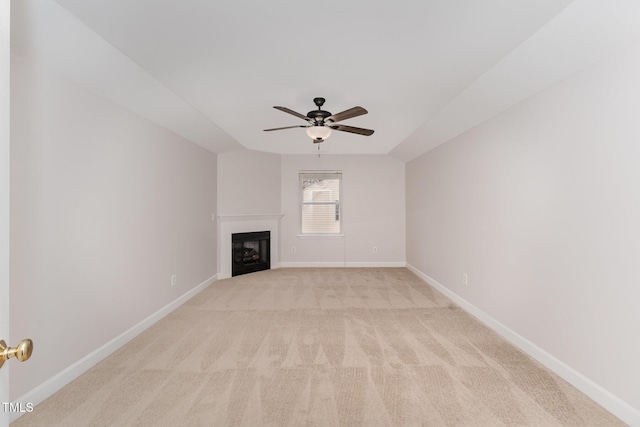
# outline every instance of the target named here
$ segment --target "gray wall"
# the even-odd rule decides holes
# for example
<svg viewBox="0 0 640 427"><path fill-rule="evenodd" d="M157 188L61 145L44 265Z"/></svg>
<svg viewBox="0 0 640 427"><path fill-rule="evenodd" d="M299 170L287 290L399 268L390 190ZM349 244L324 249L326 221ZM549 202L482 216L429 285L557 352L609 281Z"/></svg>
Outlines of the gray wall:
<svg viewBox="0 0 640 427"><path fill-rule="evenodd" d="M31 337L35 344L34 356L27 364L14 364L11 368L11 398L16 399L57 374L217 273L216 226L210 216L216 209L217 159L216 155L13 54L11 60L11 282L11 337ZM171 286L171 274L177 274L177 286Z"/></svg>
<svg viewBox="0 0 640 427"><path fill-rule="evenodd" d="M404 163L388 155L323 155L319 157L311 155L282 155L282 177L281 192L283 217L281 221L281 261L284 266L338 265L365 266L403 266L405 261L405 236ZM342 216L344 237L300 237L300 200L298 175L300 170L342 170ZM377 253L373 253L373 246L377 247ZM296 253L292 252L291 247L296 247Z"/></svg>
<svg viewBox="0 0 640 427"><path fill-rule="evenodd" d="M637 270L640 253L640 119L640 50L636 47L583 71L407 164L406 173L407 209L407 262L547 353L628 404L640 409L640 343L639 288ZM462 273L468 274L468 285L462 284Z"/></svg>
<svg viewBox="0 0 640 427"><path fill-rule="evenodd" d="M280 174L281 156L277 154L246 150L218 154L218 213L234 215L263 214L280 214Z"/></svg>

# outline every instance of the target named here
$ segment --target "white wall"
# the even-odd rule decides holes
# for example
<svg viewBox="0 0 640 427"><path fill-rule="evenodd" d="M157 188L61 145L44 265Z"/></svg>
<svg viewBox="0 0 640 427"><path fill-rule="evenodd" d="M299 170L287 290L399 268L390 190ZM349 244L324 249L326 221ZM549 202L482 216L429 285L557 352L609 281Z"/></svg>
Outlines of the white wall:
<svg viewBox="0 0 640 427"><path fill-rule="evenodd" d="M218 154L218 213L223 215L274 214L280 214L280 172L281 164L280 155L249 150L245 150Z"/></svg>
<svg viewBox="0 0 640 427"><path fill-rule="evenodd" d="M638 267L640 256L640 51L638 46L574 76L407 164L407 262L608 392L620 398L618 409L628 403L640 414L640 326ZM468 273L469 285L462 285L462 273Z"/></svg>
<svg viewBox="0 0 640 427"><path fill-rule="evenodd" d="M10 158L10 105L9 101L10 89L10 77L9 73L10 63L10 0L0 0L0 340L4 339L9 345L15 346L8 335L9 331L9 248L10 225L9 212L10 193L9 180ZM9 402L9 378L8 369L0 370L0 402ZM9 412L1 411L0 416L0 426L9 425Z"/></svg>
<svg viewBox="0 0 640 427"><path fill-rule="evenodd" d="M11 58L11 298L11 336L33 338L35 351L29 363L12 365L11 399L18 398L216 274L216 223L211 221L211 214L216 211L217 156L160 127L46 71L16 55ZM177 286L170 286L171 274L177 274Z"/></svg>
<svg viewBox="0 0 640 427"><path fill-rule="evenodd" d="M405 265L405 215L404 164L391 156L381 155L324 155L320 157L313 155L282 155L282 202L281 239L281 261L283 266L334 265L390 266ZM303 170L341 170L343 174L342 214L344 237L300 237L299 174ZM374 245L378 250L377 254L372 252ZM292 252L291 247L296 247L296 253Z"/></svg>

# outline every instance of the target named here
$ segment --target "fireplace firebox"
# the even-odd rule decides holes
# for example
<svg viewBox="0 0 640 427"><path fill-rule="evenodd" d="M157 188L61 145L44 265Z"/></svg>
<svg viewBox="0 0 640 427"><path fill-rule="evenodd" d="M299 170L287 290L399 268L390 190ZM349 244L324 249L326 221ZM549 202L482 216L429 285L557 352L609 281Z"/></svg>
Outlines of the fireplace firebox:
<svg viewBox="0 0 640 427"><path fill-rule="evenodd" d="M232 276L235 276L270 269L270 231L261 231L259 232L236 233L232 234Z"/></svg>

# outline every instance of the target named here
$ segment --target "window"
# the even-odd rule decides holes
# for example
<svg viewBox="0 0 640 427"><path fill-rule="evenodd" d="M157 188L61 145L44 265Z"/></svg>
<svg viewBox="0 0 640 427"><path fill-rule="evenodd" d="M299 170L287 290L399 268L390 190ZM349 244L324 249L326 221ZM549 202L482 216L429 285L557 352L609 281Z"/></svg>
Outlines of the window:
<svg viewBox="0 0 640 427"><path fill-rule="evenodd" d="M340 203L341 183L342 172L300 172L299 176L301 193L301 234L305 235L337 235L341 234L341 207Z"/></svg>

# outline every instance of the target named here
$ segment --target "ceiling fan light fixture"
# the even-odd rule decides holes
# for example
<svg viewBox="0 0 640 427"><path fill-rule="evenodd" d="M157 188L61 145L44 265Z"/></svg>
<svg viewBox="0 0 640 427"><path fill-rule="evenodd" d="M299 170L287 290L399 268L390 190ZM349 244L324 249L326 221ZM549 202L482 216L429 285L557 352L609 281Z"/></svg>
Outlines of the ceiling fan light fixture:
<svg viewBox="0 0 640 427"><path fill-rule="evenodd" d="M320 140L322 141L327 139L331 134L331 128L321 125L315 125L307 128L306 131L307 135L315 141Z"/></svg>

